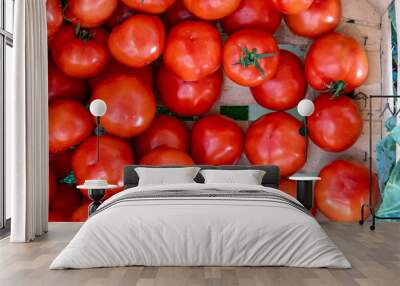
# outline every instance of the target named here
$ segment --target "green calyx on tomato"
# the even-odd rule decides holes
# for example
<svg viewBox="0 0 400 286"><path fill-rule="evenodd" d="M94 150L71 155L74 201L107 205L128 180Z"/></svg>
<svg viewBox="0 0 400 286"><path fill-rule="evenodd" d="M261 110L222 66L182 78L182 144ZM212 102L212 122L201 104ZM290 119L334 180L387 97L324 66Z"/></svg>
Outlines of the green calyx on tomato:
<svg viewBox="0 0 400 286"><path fill-rule="evenodd" d="M234 64L239 64L243 67L246 68L250 66L255 66L260 73L264 78L265 74L265 73L261 66L259 62L260 59L272 57L276 54L272 53L264 54L257 54L257 49L253 48L251 52L246 48L248 47L243 47L242 49L242 53L240 57L240 60L236 63Z"/></svg>
<svg viewBox="0 0 400 286"><path fill-rule="evenodd" d="M332 94L334 96L332 97L337 97L341 95L344 90L346 89L346 85L347 85L345 81L343 80L337 80L339 81L335 81L328 85L328 89L327 92Z"/></svg>
<svg viewBox="0 0 400 286"><path fill-rule="evenodd" d="M70 171L70 172L66 177L59 180L58 179L58 183L60 183L72 185L76 184L77 182L75 175L73 171Z"/></svg>
<svg viewBox="0 0 400 286"><path fill-rule="evenodd" d="M84 41L85 43L90 40L94 39L96 35L96 33L95 31L93 32L92 33L87 30L83 29L81 29L81 27L80 23L78 23L75 28L75 36L80 40Z"/></svg>

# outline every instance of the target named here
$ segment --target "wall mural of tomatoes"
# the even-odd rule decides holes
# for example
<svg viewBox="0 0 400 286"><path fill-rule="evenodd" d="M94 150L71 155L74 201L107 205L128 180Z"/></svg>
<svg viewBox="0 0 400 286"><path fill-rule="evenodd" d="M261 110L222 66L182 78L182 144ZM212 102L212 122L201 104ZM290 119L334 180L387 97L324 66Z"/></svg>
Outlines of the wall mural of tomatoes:
<svg viewBox="0 0 400 286"><path fill-rule="evenodd" d="M276 32L281 22L282 16L280 12L275 9L272 4L271 0L242 0L237 10L231 14L227 16L221 20L221 24L223 28L226 33L231 34L237 31L247 29L263 30L272 34Z"/></svg>
<svg viewBox="0 0 400 286"><path fill-rule="evenodd" d="M302 127L302 123L292 116L284 112L273 112L261 117L250 125L246 133L245 148L245 152L247 157L252 164L277 165L280 169L281 176L286 177L291 175L300 169L304 164L306 160L306 142L305 137L301 135L299 131Z"/></svg>
<svg viewBox="0 0 400 286"><path fill-rule="evenodd" d="M158 115L152 122L149 128L144 132L135 137L134 138L134 146L135 158L139 161L148 153L154 149L158 147L167 147L179 150L188 154L189 150L189 136L188 132L184 123L179 120L175 117L167 115Z"/></svg>
<svg viewBox="0 0 400 286"><path fill-rule="evenodd" d="M316 203L320 211L332 221L357 222L360 220L360 205L364 204L368 204L369 200L368 194L369 190L369 172L367 168L357 163L346 160L336 160L326 166L321 170L319 175L322 180L317 182L315 187L316 197ZM378 189L378 185L376 175L372 179L373 200L372 200L374 206L376 202L376 196Z"/></svg>
<svg viewBox="0 0 400 286"><path fill-rule="evenodd" d="M169 33L163 58L164 64L181 78L186 81L197 81L215 72L219 69L221 64L222 42L220 34L214 25L200 21L183 21L172 28Z"/></svg>
<svg viewBox="0 0 400 286"><path fill-rule="evenodd" d="M347 94L361 86L368 76L368 61L363 47L352 36L334 32L341 18L341 0L231 0L223 1L201 0L47 0L49 56L48 66L49 80L49 144L50 148L49 197L49 220L54 221L86 221L88 200L86 191L79 191L74 187L87 179L104 179L113 184L122 184L123 167L135 162L146 165L241 164L275 164L281 167L282 189L292 195L296 195L294 183L284 178L302 169L307 160L306 139L301 131L303 127L302 118L293 110L301 99L307 97L315 101L315 112L309 119L309 133L319 152L340 152L348 150L357 142L362 130L362 118L357 105ZM320 212L330 219L341 221L351 221L356 219L355 209L364 201L368 183L363 167L347 161L336 161L321 170L322 181L316 186L316 197ZM97 160L97 142L94 133L95 120L88 111L88 106L93 99L103 99L107 105L107 113L100 119L106 133L100 140L101 159ZM278 28L286 24L292 32L303 37L315 39L306 56L295 47L281 46ZM107 193L107 198L123 189L119 188Z"/></svg>
<svg viewBox="0 0 400 286"><path fill-rule="evenodd" d="M310 7L304 11L298 14L290 15L285 15L285 21L290 30L299 36L311 38L315 39L323 35L328 33L333 32L338 25L340 21L342 13L341 0L314 0ZM279 1L281 0L274 0Z"/></svg>

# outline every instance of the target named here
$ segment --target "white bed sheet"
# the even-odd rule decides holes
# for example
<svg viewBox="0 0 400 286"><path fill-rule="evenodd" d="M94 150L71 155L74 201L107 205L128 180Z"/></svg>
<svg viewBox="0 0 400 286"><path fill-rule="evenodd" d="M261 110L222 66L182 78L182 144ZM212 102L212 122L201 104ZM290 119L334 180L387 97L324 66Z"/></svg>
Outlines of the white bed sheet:
<svg viewBox="0 0 400 286"><path fill-rule="evenodd" d="M108 267L135 265L156 266L276 266L350 268L351 265L314 218L289 205L260 199L212 198L156 199L125 201L112 205L116 200L133 192L173 190L202 190L211 188L221 190L263 190L281 195L294 201L291 197L278 190L261 186L230 184L178 184L180 185L144 186L128 189L112 197L99 207L105 209L93 216L86 222L68 245L51 264L50 269Z"/></svg>

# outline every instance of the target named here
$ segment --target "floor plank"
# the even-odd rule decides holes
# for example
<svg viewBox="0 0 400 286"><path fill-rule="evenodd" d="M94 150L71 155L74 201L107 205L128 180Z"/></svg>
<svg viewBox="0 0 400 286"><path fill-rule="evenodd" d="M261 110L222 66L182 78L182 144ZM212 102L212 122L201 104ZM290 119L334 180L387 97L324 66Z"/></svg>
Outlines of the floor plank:
<svg viewBox="0 0 400 286"><path fill-rule="evenodd" d="M400 223L380 223L375 232L369 231L368 227L355 224L321 223L324 229L352 263L353 268L348 270L336 269L312 269L277 267L134 267L99 269L50 271L48 267L51 262L78 230L82 224L76 223L50 223L48 234L29 244L10 244L8 238L0 240L0 285L5 286L43 286L49 285L66 286L81 285L85 286L98 285L174 286L264 286L271 285L275 286L294 285L314 286L325 285L332 286L336 285L357 286L394 286L400 285L397 278L400 271Z"/></svg>

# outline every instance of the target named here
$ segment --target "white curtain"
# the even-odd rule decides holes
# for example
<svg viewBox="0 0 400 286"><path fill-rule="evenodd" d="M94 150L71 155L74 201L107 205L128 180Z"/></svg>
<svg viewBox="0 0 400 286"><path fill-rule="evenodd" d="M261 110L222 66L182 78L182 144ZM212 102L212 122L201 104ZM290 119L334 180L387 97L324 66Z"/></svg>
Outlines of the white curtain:
<svg viewBox="0 0 400 286"><path fill-rule="evenodd" d="M11 192L11 233L10 242L27 242L32 240L46 232L48 227L48 137L47 116L48 112L47 75L47 38L46 15L46 0L17 0L15 4L14 44L13 53L14 58L13 83L13 93L6 98L6 186Z"/></svg>

